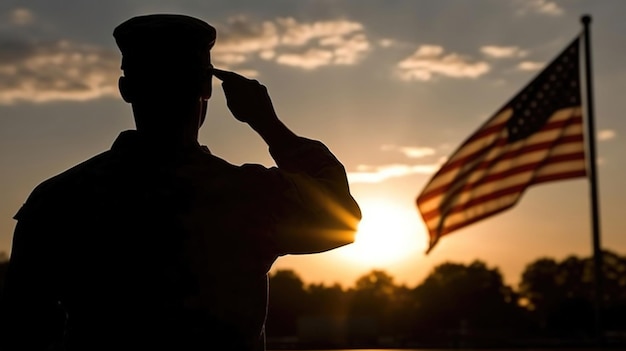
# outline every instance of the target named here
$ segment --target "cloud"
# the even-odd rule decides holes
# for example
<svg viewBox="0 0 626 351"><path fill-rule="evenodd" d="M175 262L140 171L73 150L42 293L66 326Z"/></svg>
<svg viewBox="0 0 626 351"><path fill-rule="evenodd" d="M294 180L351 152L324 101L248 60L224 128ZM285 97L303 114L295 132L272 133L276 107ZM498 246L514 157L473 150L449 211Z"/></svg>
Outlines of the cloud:
<svg viewBox="0 0 626 351"><path fill-rule="evenodd" d="M435 149L428 147L419 147L405 146L387 145L383 145L380 150L387 151L397 151L403 153L406 157L411 158L420 158L433 155L435 154Z"/></svg>
<svg viewBox="0 0 626 351"><path fill-rule="evenodd" d="M384 48L388 48L394 46L396 43L397 42L393 39L387 38L383 38L385 39L381 39L378 41L378 45Z"/></svg>
<svg viewBox="0 0 626 351"><path fill-rule="evenodd" d="M276 21L282 30L281 42L286 45L297 46L301 46L315 39L322 39L332 37L343 37L358 32L362 32L363 26L359 23L346 20L341 20L321 21L310 23L300 23L292 18L281 18Z"/></svg>
<svg viewBox="0 0 626 351"><path fill-rule="evenodd" d="M309 22L299 22L293 18L278 18L272 21L256 22L246 17L240 16L229 19L223 26L218 25L218 40L212 52L214 63L227 68L244 65L257 57L271 62L309 70L323 66L336 65L352 65L358 63L370 49L371 45L360 23L343 19Z"/></svg>
<svg viewBox="0 0 626 351"><path fill-rule="evenodd" d="M428 175L432 174L438 170L441 164L421 164L417 165L397 164L392 164L388 165L377 166L359 165L356 172L347 172L348 181L352 184L359 183L378 183L388 179L407 176L415 174L424 174Z"/></svg>
<svg viewBox="0 0 626 351"><path fill-rule="evenodd" d="M281 54L276 58L276 62L285 65L298 67L306 69L314 69L318 67L323 66L329 65L333 58L333 54L331 51L312 48L301 54L289 53Z"/></svg>
<svg viewBox="0 0 626 351"><path fill-rule="evenodd" d="M545 15L554 16L559 16L564 13L564 9L557 4L556 2L547 0L519 0L515 3L520 5L518 12L519 14L523 15L529 12Z"/></svg>
<svg viewBox="0 0 626 351"><path fill-rule="evenodd" d="M328 38L324 41L320 41L320 45L329 46L333 49L333 64L338 65L352 65L357 63L362 58L363 54L370 49L370 43L364 34L360 33L347 38L338 36Z"/></svg>
<svg viewBox="0 0 626 351"><path fill-rule="evenodd" d="M12 10L9 14L9 22L14 25L21 26L29 25L33 22L35 17L33 13L29 10L25 8L17 8Z"/></svg>
<svg viewBox="0 0 626 351"><path fill-rule="evenodd" d="M280 39L277 27L275 23L268 21L260 23L254 22L243 16L231 17L224 25L218 25L218 37L215 45L211 52L215 60L219 61L222 55L230 55L234 54L245 55L273 49L278 46Z"/></svg>
<svg viewBox="0 0 626 351"><path fill-rule="evenodd" d="M115 51L65 40L41 42L18 39L4 39L0 38L0 104L10 104L20 102L81 101L118 95L117 80L121 73L119 54ZM342 19L301 23L292 18L282 18L272 21L254 22L245 17L233 17L218 29L218 41L212 52L212 59L216 66L226 68L236 67L239 72L251 77L258 76L259 72L245 66L254 58L305 69L313 69L323 66L356 64L371 47L360 23ZM31 23L35 17L29 9L18 8L6 14L7 24L24 26Z"/></svg>
<svg viewBox="0 0 626 351"><path fill-rule="evenodd" d="M530 61L524 61L519 63L517 67L519 70L526 71L536 71L544 67L545 63L544 62Z"/></svg>
<svg viewBox="0 0 626 351"><path fill-rule="evenodd" d="M98 47L83 45L61 40L53 42L39 43L20 41L5 41L0 42L1 49L0 54L0 104L10 104L22 101L39 103L60 100L83 101L108 96L117 96L117 79L120 74L118 54Z"/></svg>
<svg viewBox="0 0 626 351"><path fill-rule="evenodd" d="M416 80L425 81L430 81L437 75L452 78L476 78L483 75L489 71L490 67L488 63L483 61L472 62L467 58L455 53L444 54L444 48L436 45L422 45L410 56L402 60L396 66L396 73L400 79L408 81Z"/></svg>
<svg viewBox="0 0 626 351"><path fill-rule="evenodd" d="M604 141L614 139L616 136L617 135L615 131L610 129L604 129L606 130L602 130L597 133L597 137L599 141Z"/></svg>
<svg viewBox="0 0 626 351"><path fill-rule="evenodd" d="M484 46L480 49L482 53L490 57L495 58L504 58L523 57L527 55L527 51L523 50L516 46L503 46L487 45L489 46Z"/></svg>
<svg viewBox="0 0 626 351"><path fill-rule="evenodd" d="M443 47L435 45L421 45L415 53L414 56L420 58L436 57L442 54L444 51Z"/></svg>
<svg viewBox="0 0 626 351"><path fill-rule="evenodd" d="M435 173L446 160L446 157L440 157L435 163L407 164L402 163L381 165L375 166L362 164L357 166L356 170L347 174L350 183L378 183L388 179L408 176L416 174L430 175ZM413 159L428 157L436 154L435 149L428 147L404 146L400 146L392 144L386 144L379 148L384 151L398 152L404 154L405 157Z"/></svg>
<svg viewBox="0 0 626 351"><path fill-rule="evenodd" d="M259 53L259 55L262 59L269 60L273 59L276 55L276 52L273 50L264 50Z"/></svg>

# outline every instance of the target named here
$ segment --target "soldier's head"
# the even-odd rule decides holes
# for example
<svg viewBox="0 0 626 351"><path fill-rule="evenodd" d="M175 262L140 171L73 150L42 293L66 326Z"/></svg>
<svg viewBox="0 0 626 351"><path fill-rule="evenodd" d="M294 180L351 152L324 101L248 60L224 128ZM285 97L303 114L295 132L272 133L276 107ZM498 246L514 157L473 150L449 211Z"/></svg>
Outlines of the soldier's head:
<svg viewBox="0 0 626 351"><path fill-rule="evenodd" d="M126 21L115 28L113 35L122 54L121 68L124 74L119 81L120 92L124 100L132 104L134 111L136 106L156 106L183 106L203 103L206 111L206 101L211 95L211 83L212 67L210 57L210 50L214 45L216 37L216 30L204 21L184 15L157 14L134 17Z"/></svg>

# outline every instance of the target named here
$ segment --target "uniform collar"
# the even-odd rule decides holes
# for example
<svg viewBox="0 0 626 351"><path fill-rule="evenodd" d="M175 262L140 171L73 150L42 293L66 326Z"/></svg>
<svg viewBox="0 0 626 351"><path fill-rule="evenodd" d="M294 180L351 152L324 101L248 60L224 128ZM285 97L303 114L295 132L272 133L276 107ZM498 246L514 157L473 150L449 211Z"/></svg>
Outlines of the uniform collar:
<svg viewBox="0 0 626 351"><path fill-rule="evenodd" d="M163 145L159 145L145 138L136 130L127 130L122 132L121 132L112 145L111 150L116 153L138 153L155 154L161 157L167 155L180 155L200 153L211 154L209 149L206 146L198 144L183 148L172 149Z"/></svg>

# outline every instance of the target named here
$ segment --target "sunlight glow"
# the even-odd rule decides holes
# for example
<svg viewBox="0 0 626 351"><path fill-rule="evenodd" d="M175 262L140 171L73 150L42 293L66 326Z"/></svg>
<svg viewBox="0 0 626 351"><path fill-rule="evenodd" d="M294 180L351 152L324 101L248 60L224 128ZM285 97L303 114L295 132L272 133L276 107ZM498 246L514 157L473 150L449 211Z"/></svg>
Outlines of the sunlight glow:
<svg viewBox="0 0 626 351"><path fill-rule="evenodd" d="M403 206L383 200L360 203L363 217L359 226L355 243L342 248L342 256L361 265L377 267L398 262L412 255L421 255L425 250L426 240L424 230L420 224L417 211L409 206Z"/></svg>

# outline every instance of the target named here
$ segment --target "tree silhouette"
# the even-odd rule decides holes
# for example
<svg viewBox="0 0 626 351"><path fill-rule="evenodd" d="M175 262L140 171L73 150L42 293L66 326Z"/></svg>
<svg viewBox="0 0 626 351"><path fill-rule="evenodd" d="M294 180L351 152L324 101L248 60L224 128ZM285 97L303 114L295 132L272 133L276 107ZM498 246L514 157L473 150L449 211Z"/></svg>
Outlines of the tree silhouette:
<svg viewBox="0 0 626 351"><path fill-rule="evenodd" d="M350 324L348 328L349 337L352 343L356 345L375 342L377 336L382 335L387 335L391 332L389 327L390 323L393 299L396 292L396 287L391 276L380 270L374 270L357 279L352 294L349 309Z"/></svg>
<svg viewBox="0 0 626 351"><path fill-rule="evenodd" d="M278 270L270 276L270 289L268 313L266 328L269 336L276 336L281 337L297 335L297 323L298 319L303 313L307 305L307 296L302 279L292 270Z"/></svg>
<svg viewBox="0 0 626 351"><path fill-rule="evenodd" d="M547 335L570 338L590 336L593 331L594 312L593 308L594 294L593 262L591 258L579 258L571 255L560 262L547 258L536 260L528 265L522 275L519 291L520 295L528 301L533 316L542 330ZM624 316L626 312L626 258L608 251L603 251L603 279L604 329L626 328Z"/></svg>
<svg viewBox="0 0 626 351"><path fill-rule="evenodd" d="M8 266L8 255L4 252L0 252L0 297L4 288L4 282L5 276L7 272Z"/></svg>
<svg viewBox="0 0 626 351"><path fill-rule="evenodd" d="M511 288L504 284L501 275L497 268L490 269L482 261L475 261L468 265L452 263L445 263L435 267L432 273L414 290L416 307L414 320L416 328L415 332L426 338L442 338L448 335L453 335L457 338L467 338L471 334L475 336L489 331L494 335L505 336L517 329L522 311L517 304L517 297Z"/></svg>
<svg viewBox="0 0 626 351"><path fill-rule="evenodd" d="M533 315L541 329L549 335L553 334L565 336L569 333L591 333L593 325L592 286L593 282L592 267L589 263L572 255L561 262L546 258L540 259L528 265L522 275L519 291L522 297L526 299L529 303L528 307L533 311Z"/></svg>
<svg viewBox="0 0 626 351"><path fill-rule="evenodd" d="M607 330L622 330L626 329L626 294L626 256L621 256L609 251L604 251L603 258L603 289L605 293L603 301L604 305L604 328Z"/></svg>
<svg viewBox="0 0 626 351"><path fill-rule="evenodd" d="M382 321L388 315L389 309L394 297L396 290L392 277L383 271L379 270L374 270L359 278L356 282L350 306L350 315L354 317L371 317L378 321Z"/></svg>
<svg viewBox="0 0 626 351"><path fill-rule="evenodd" d="M312 316L320 316L345 317L347 313L348 295L338 283L330 286L326 286L323 284L312 284L307 287L308 298L308 302L305 313Z"/></svg>

